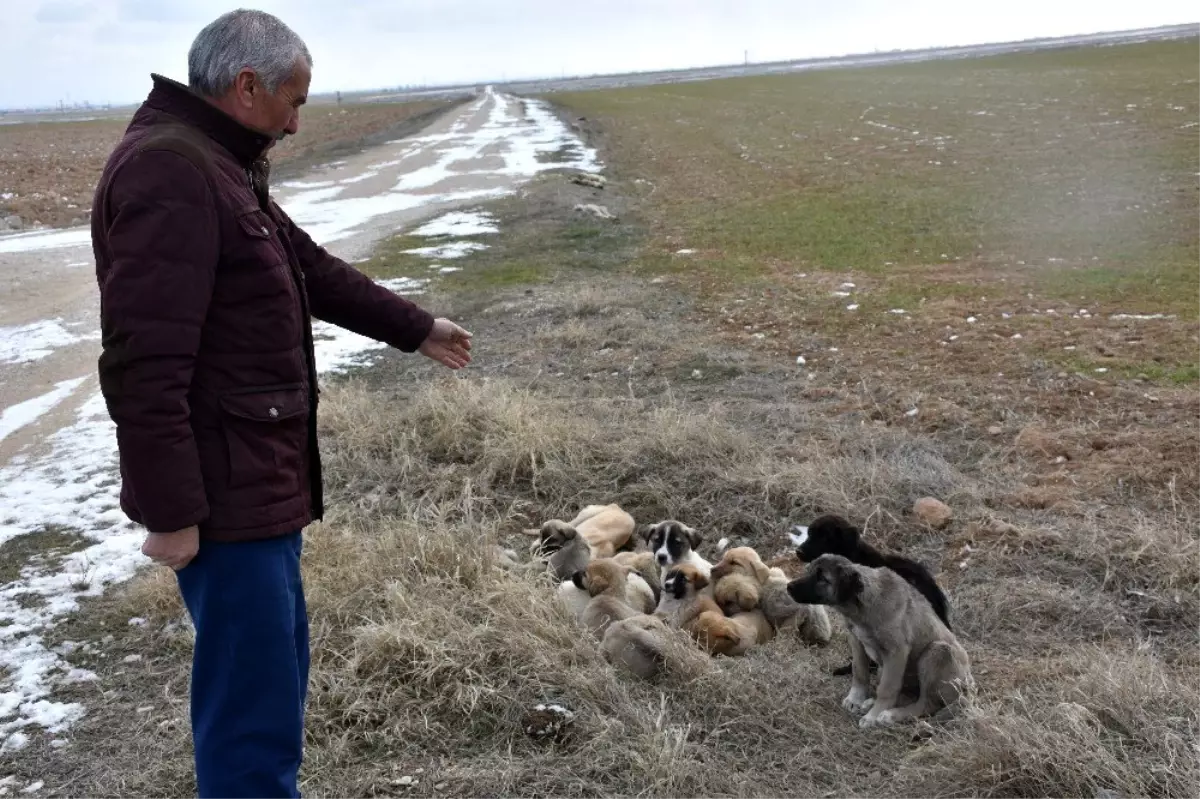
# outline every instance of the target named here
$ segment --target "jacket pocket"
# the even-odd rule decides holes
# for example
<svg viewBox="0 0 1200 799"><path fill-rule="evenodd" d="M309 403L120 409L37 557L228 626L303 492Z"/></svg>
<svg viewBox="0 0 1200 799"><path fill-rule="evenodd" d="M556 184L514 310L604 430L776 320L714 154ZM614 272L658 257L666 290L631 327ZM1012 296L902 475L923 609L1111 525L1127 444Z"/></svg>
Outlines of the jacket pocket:
<svg viewBox="0 0 1200 799"><path fill-rule="evenodd" d="M256 206L251 206L240 209L237 214L238 224L243 233L253 238L265 240L270 239L275 231L275 224L269 215Z"/></svg>
<svg viewBox="0 0 1200 799"><path fill-rule="evenodd" d="M263 504L279 500L281 492L298 491L302 483L305 452L307 448L310 406L308 393L302 383L233 390L224 394L219 399L222 412L222 427L229 455L229 489L244 489L255 485L261 493Z"/></svg>

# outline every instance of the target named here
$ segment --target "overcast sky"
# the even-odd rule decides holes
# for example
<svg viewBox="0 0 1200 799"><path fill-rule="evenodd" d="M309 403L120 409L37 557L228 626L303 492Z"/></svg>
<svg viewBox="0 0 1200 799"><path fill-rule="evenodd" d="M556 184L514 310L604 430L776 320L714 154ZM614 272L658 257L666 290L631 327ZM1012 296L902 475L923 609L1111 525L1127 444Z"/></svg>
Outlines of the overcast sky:
<svg viewBox="0 0 1200 799"><path fill-rule="evenodd" d="M416 84L666 68L740 62L746 49L751 60L771 60L1105 31L1200 21L1195 0L1009 0L983 3L970 0L421 0L260 0L254 7L278 14L306 40L315 59L313 91L353 90ZM144 98L152 70L186 81L186 51L198 30L217 15L243 4L221 0L0 0L5 7L0 32L0 109L55 104L59 102L130 103Z"/></svg>

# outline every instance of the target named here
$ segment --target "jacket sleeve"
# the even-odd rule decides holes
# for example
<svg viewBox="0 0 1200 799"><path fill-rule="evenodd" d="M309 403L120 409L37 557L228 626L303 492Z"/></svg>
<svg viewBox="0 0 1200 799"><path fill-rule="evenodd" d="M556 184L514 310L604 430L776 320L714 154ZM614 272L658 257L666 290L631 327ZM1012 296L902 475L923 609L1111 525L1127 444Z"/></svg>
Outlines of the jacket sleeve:
<svg viewBox="0 0 1200 799"><path fill-rule="evenodd" d="M307 233L290 219L277 203L273 203L275 213L283 225L303 270L313 317L410 353L416 351L428 335L434 323L434 317L421 307L373 281L368 277L315 243Z"/></svg>
<svg viewBox="0 0 1200 799"><path fill-rule="evenodd" d="M188 394L219 257L219 232L214 199L206 177L184 157L173 152L151 150L135 155L117 170L110 185L105 210L104 245L112 261L100 284L102 346L99 367L100 386L116 430L124 477L150 532L174 532L202 522L209 513L196 444L190 427Z"/></svg>

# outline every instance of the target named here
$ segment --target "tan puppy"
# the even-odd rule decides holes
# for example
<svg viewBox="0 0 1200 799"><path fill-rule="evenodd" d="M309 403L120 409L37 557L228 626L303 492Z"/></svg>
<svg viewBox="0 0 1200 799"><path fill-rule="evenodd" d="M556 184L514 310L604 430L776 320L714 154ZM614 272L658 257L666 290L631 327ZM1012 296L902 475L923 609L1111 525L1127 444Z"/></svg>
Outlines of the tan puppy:
<svg viewBox="0 0 1200 799"><path fill-rule="evenodd" d="M639 614L626 600L626 582L627 568L610 559L598 559L589 563L585 569L574 574L572 580L576 587L589 595L590 599L581 616L582 623L601 639L607 628L613 622Z"/></svg>
<svg viewBox="0 0 1200 799"><path fill-rule="evenodd" d="M847 710L867 710L859 722L859 727L886 726L956 706L973 687L968 655L919 590L889 567L865 567L839 555L823 554L811 562L804 576L790 582L786 590L797 603L831 605L847 622L852 659L852 686L842 704ZM868 657L879 664L879 680L875 698L871 697ZM911 704L896 707L902 690L906 688L918 697Z"/></svg>
<svg viewBox="0 0 1200 799"><path fill-rule="evenodd" d="M759 607L779 634L796 634L806 643L824 646L830 642L833 632L831 620L825 607L817 604L798 604L787 592L789 577L782 568L770 567L768 581L761 589Z"/></svg>
<svg viewBox="0 0 1200 799"><path fill-rule="evenodd" d="M592 558L603 558L610 557L629 545L636 525L633 517L615 504L607 505L591 505L584 507L572 521L551 520L539 528L529 528L524 531L525 535L546 537L547 525L565 525L574 529L589 544Z"/></svg>
<svg viewBox="0 0 1200 799"><path fill-rule="evenodd" d="M726 552L721 560L711 569L711 578L714 584L713 595L714 599L727 616L732 616L737 613L751 611L759 606L761 590L769 575L768 569L754 549L749 547L736 547Z"/></svg>
<svg viewBox="0 0 1200 799"><path fill-rule="evenodd" d="M631 605L640 609L647 614L653 613L657 605L659 596L659 574L653 553L652 552L619 552L613 557L614 561L631 570L627 578L627 597Z"/></svg>
<svg viewBox="0 0 1200 799"><path fill-rule="evenodd" d="M667 671L687 675L701 673L708 666L708 658L695 649L687 635L681 631L669 628L659 616L638 614L610 624L604 634L601 645L602 651L607 661L615 666L624 667L640 678L649 680Z"/></svg>

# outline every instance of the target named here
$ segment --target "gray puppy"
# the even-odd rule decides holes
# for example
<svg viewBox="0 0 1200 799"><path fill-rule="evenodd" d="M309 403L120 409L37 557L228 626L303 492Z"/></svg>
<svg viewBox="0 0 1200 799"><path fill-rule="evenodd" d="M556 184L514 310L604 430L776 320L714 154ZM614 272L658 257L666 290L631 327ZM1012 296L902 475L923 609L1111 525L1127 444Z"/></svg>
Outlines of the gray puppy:
<svg viewBox="0 0 1200 799"><path fill-rule="evenodd" d="M789 582L787 592L797 603L829 605L841 614L847 623L852 659L852 686L842 703L848 711L867 711L859 722L859 727L885 726L942 711L956 705L973 686L968 654L917 589L889 568L868 568L839 555L825 554L812 561L804 576ZM868 658L879 664L879 683L872 699ZM917 697L911 704L896 707L902 690Z"/></svg>
<svg viewBox="0 0 1200 799"><path fill-rule="evenodd" d="M555 579L561 581L571 579L576 572L584 570L591 560L591 550L588 543L573 526L558 520L552 520L545 523L539 531L539 538L533 546L534 553L547 559L548 567Z"/></svg>

